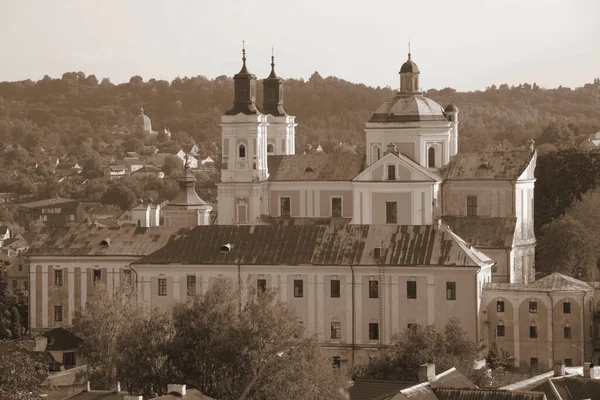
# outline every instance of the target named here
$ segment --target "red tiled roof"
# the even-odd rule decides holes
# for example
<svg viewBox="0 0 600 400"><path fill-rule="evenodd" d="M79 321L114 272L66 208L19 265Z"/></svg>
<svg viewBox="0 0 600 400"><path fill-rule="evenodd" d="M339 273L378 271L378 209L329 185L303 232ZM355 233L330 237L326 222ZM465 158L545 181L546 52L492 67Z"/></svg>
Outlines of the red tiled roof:
<svg viewBox="0 0 600 400"><path fill-rule="evenodd" d="M324 154L310 155L290 155L268 156L269 175L269 181L350 181L354 178L363 170L364 166L365 156L353 154Z"/></svg>
<svg viewBox="0 0 600 400"><path fill-rule="evenodd" d="M258 225L234 226L215 225L211 226L198 226L155 252L138 260L136 264L167 264L171 263L192 264L296 265L379 265L409 266L418 265L467 266L479 266L485 264L486 260L480 261L480 253L461 244L455 235L443 229L438 229L434 226L360 225L281 226L275 225ZM232 245L231 251L222 253L219 249L226 244ZM375 259L374 250L377 246L380 250L380 260Z"/></svg>
<svg viewBox="0 0 600 400"><path fill-rule="evenodd" d="M515 150L511 151L487 151L475 153L458 153L451 159L450 163L443 167L439 172L448 180L513 180L518 178L525 170L529 165L532 159L533 155L530 150Z"/></svg>

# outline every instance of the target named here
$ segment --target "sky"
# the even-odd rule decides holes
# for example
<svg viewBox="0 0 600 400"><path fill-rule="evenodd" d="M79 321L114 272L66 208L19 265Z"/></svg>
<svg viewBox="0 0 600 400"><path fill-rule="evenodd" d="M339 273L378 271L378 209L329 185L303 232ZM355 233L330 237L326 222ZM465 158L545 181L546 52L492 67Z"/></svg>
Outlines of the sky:
<svg viewBox="0 0 600 400"><path fill-rule="evenodd" d="M65 71L79 71L101 78L109 77L113 83L127 82L133 75L170 81L176 77L203 75L210 79L222 75L232 76L240 69L242 40L246 43L248 69L261 80L269 74L271 52L274 47L278 75L285 78L308 79L313 72L371 86L399 86L398 70L406 59L410 40L412 57L421 71L420 82L423 89L485 90L489 85L531 83L548 88L561 86L580 87L600 76L600 0L590 0L301 0L0 0L0 81L39 80L45 75L59 79Z"/></svg>

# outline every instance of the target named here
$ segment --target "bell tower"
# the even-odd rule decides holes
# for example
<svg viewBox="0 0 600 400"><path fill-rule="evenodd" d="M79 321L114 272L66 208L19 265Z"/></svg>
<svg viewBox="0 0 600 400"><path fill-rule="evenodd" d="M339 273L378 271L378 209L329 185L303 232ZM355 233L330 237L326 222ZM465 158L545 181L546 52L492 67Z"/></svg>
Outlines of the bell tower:
<svg viewBox="0 0 600 400"><path fill-rule="evenodd" d="M267 181L268 177L267 156L267 117L260 113L256 105L256 77L248 71L246 63L246 53L244 45L242 52L243 67L234 77L234 100L232 108L221 117L222 139L222 158L221 181L218 185L218 199L219 209L218 220L219 224L239 224L250 223L268 212Z"/></svg>
<svg viewBox="0 0 600 400"><path fill-rule="evenodd" d="M267 155L291 155L295 154L295 128L297 124L295 122L295 116L288 115L284 109L283 104L283 79L277 76L275 69L274 54L272 54L271 61L271 71L269 76L263 80L263 111L267 116L267 120L269 124L267 144Z"/></svg>

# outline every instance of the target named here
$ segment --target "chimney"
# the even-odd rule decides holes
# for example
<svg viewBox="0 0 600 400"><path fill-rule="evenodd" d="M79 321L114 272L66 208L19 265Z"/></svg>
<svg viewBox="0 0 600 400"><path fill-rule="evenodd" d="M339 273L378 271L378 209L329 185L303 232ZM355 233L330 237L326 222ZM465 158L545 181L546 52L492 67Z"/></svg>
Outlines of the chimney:
<svg viewBox="0 0 600 400"><path fill-rule="evenodd" d="M117 382L116 385L116 393L122 392L121 391L121 387L120 382Z"/></svg>
<svg viewBox="0 0 600 400"><path fill-rule="evenodd" d="M597 377L596 376L593 364L589 362L585 362L583 366L583 377L586 378L590 379L594 379Z"/></svg>
<svg viewBox="0 0 600 400"><path fill-rule="evenodd" d="M184 384L168 384L167 390L167 394L175 393L181 396L185 396L186 394L186 385Z"/></svg>
<svg viewBox="0 0 600 400"><path fill-rule="evenodd" d="M418 375L419 379L419 382L428 382L435 378L436 375L435 370L435 364L431 363L426 363L428 364L422 364L420 367Z"/></svg>
<svg viewBox="0 0 600 400"><path fill-rule="evenodd" d="M554 365L554 377L563 376L566 374L565 368L565 364L561 363L559 363Z"/></svg>
<svg viewBox="0 0 600 400"><path fill-rule="evenodd" d="M90 381L87 381L86 384L84 391L86 392L90 392L91 388L90 390Z"/></svg>

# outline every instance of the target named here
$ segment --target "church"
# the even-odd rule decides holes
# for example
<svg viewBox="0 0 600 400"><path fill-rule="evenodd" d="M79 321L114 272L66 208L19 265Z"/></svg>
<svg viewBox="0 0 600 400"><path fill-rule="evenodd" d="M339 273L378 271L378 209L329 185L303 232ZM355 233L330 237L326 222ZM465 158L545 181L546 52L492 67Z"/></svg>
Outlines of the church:
<svg viewBox="0 0 600 400"><path fill-rule="evenodd" d="M273 57L271 63L271 74L263 81L264 101L261 108L256 103L256 77L248 71L244 49L241 70L234 76L235 86L233 107L221 117L222 137L222 162L221 181L218 185L218 224L235 225L264 223L265 219L282 223L317 223L383 225L431 225L441 220L470 244L486 251L496 261L494 282L526 283L534 279L535 238L533 228L534 173L536 157L533 147L512 151L493 151L478 153L458 153L459 108L452 104L443 107L423 95L419 88L420 71L409 52L407 61L399 68L400 88L393 98L379 106L366 124L365 135L367 154L295 154L295 117L286 113L283 100L283 79L277 76Z"/></svg>

